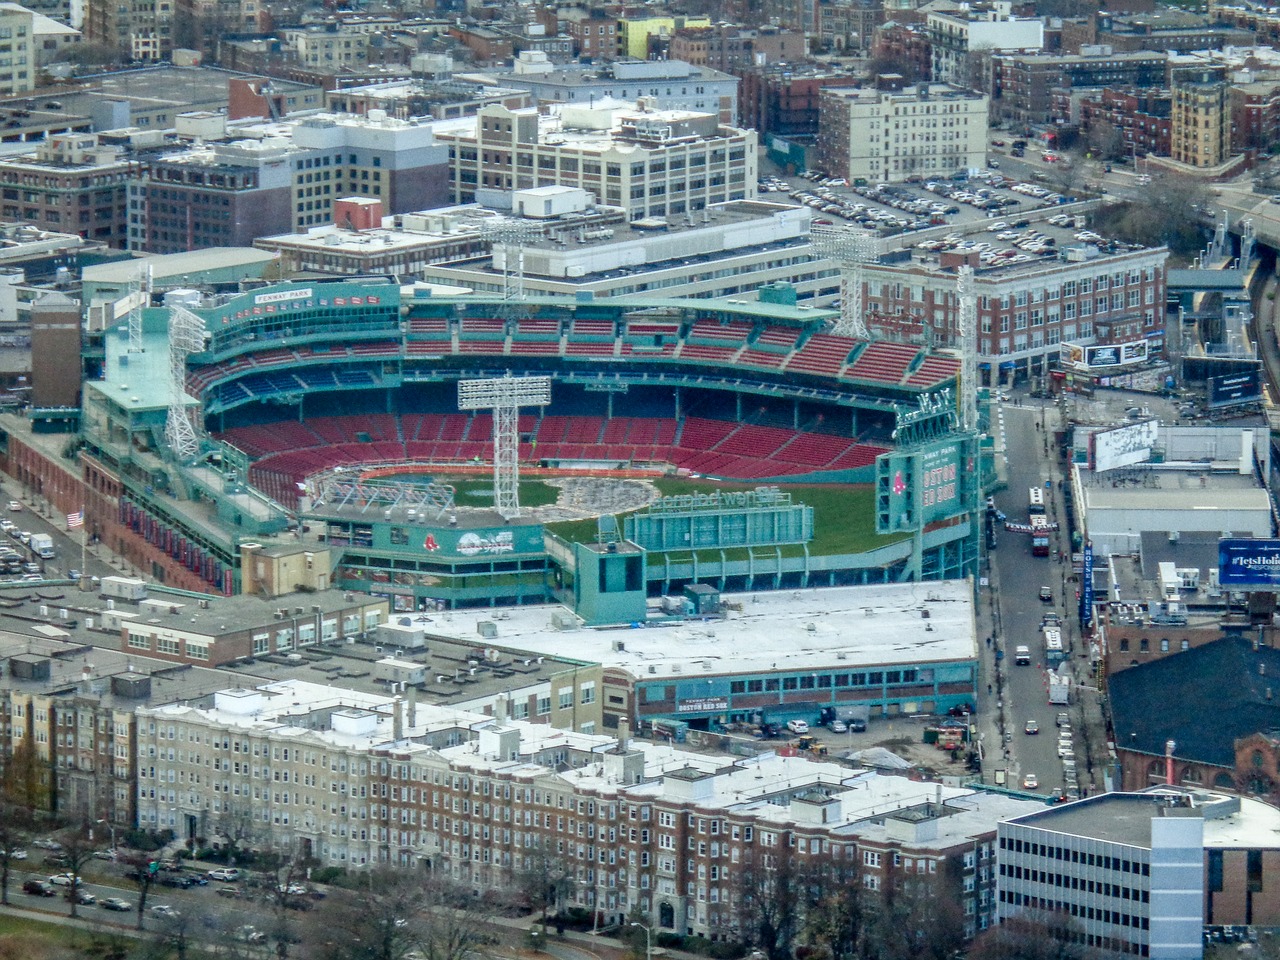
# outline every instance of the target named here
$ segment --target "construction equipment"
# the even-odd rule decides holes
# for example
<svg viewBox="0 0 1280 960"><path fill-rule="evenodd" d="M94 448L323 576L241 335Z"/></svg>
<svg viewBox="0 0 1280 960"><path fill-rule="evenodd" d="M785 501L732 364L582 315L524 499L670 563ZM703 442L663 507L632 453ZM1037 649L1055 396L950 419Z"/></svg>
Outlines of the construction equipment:
<svg viewBox="0 0 1280 960"><path fill-rule="evenodd" d="M790 746L798 751L811 753L816 756L826 756L828 752L826 745L812 736L802 736L790 743Z"/></svg>

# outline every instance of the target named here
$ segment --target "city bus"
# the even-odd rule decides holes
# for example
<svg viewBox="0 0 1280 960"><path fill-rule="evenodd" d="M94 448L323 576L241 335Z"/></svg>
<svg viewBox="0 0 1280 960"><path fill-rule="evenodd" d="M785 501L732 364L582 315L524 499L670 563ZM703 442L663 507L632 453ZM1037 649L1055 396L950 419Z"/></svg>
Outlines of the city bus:
<svg viewBox="0 0 1280 960"><path fill-rule="evenodd" d="M1034 486L1029 489L1029 516L1033 517L1038 516L1043 516L1046 512L1045 508L1044 489L1038 486Z"/></svg>

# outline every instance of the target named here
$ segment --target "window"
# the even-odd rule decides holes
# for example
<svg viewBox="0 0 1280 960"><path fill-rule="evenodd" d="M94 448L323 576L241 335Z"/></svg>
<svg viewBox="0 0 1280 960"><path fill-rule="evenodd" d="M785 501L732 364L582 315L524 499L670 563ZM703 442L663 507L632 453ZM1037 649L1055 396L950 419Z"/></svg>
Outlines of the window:
<svg viewBox="0 0 1280 960"><path fill-rule="evenodd" d="M560 710L573 708L573 688L563 688L558 691L558 701Z"/></svg>
<svg viewBox="0 0 1280 960"><path fill-rule="evenodd" d="M581 684L581 704L586 705L594 703L596 698L594 681Z"/></svg>

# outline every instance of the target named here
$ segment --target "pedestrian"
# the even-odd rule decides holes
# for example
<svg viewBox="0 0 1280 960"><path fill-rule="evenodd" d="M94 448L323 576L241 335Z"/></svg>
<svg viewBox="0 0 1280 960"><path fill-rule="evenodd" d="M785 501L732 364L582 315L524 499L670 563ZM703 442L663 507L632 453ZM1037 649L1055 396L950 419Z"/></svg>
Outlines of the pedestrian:
<svg viewBox="0 0 1280 960"><path fill-rule="evenodd" d="M991 683L989 683L988 686L988 693L989 695L993 693L993 688Z"/></svg>
<svg viewBox="0 0 1280 960"><path fill-rule="evenodd" d="M992 644L992 639L989 635L986 639L986 644L989 650L991 648Z"/></svg>

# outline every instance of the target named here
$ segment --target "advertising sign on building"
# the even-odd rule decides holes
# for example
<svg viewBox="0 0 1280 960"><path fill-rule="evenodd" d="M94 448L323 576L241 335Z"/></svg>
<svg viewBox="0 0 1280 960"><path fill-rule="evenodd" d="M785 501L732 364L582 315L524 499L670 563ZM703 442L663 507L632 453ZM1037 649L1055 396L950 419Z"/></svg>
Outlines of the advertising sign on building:
<svg viewBox="0 0 1280 960"><path fill-rule="evenodd" d="M1257 538L1226 538L1219 541L1219 581L1222 586L1231 587L1280 588L1280 540Z"/></svg>

